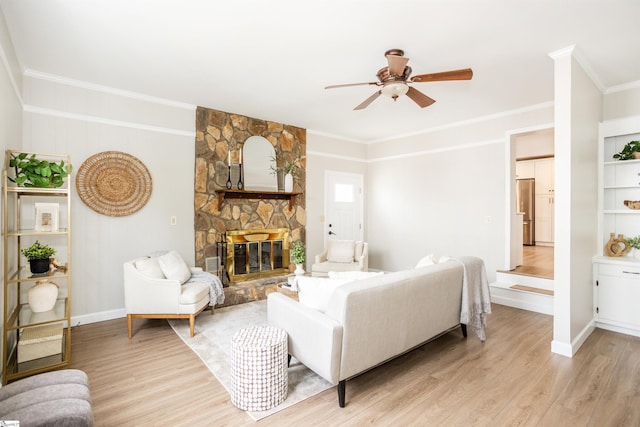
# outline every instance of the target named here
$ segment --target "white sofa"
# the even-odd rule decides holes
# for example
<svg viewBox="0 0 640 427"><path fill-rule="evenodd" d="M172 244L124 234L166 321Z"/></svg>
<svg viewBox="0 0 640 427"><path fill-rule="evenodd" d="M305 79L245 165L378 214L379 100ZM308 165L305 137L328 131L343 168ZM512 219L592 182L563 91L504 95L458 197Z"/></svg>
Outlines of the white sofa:
<svg viewBox="0 0 640 427"><path fill-rule="evenodd" d="M333 384L338 386L339 405L344 408L346 380L416 347L460 325L466 338L466 325L461 325L461 303L465 265L455 260L451 260L444 263L372 277L344 284L335 288L330 296L324 312L278 293L268 295L268 323L283 329L288 333L289 353L303 364Z"/></svg>
<svg viewBox="0 0 640 427"><path fill-rule="evenodd" d="M312 267L312 274L315 276L325 276L330 272L361 271L368 271L368 242L349 240L328 240L326 244L327 245L323 252L315 257L315 261Z"/></svg>

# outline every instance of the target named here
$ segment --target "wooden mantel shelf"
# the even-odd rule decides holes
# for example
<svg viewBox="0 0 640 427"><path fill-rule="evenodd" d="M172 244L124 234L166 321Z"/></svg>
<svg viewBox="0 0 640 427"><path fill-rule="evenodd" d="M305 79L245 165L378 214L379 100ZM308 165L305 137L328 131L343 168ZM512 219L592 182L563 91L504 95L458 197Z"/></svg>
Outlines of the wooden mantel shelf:
<svg viewBox="0 0 640 427"><path fill-rule="evenodd" d="M220 207L226 198L247 199L289 199L289 209L291 209L295 203L296 197L303 193L299 192L264 191L250 190L215 190L218 196L218 204Z"/></svg>

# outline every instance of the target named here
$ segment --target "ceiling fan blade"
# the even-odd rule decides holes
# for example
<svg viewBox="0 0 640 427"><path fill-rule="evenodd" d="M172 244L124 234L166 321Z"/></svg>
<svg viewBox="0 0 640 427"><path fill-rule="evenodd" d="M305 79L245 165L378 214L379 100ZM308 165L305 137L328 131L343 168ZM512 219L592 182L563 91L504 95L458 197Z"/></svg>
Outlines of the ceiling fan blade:
<svg viewBox="0 0 640 427"><path fill-rule="evenodd" d="M410 87L406 95L422 108L424 108L436 102L435 100L431 98L419 91L412 87Z"/></svg>
<svg viewBox="0 0 640 427"><path fill-rule="evenodd" d="M388 62L388 71L390 75L402 76L404 72L406 65L410 59L402 56L392 55L386 55Z"/></svg>
<svg viewBox="0 0 640 427"><path fill-rule="evenodd" d="M437 81L460 80L470 80L474 74L470 68L465 69L455 70L443 72L418 75L409 78L411 82L426 82Z"/></svg>
<svg viewBox="0 0 640 427"><path fill-rule="evenodd" d="M378 82L362 82L364 83L360 83L344 84L334 85L326 86L325 89L339 88L344 87L354 86L365 85L379 85L382 83Z"/></svg>
<svg viewBox="0 0 640 427"><path fill-rule="evenodd" d="M372 95L363 102L354 108L354 110L360 110L365 108L369 105L382 94L382 93L381 89Z"/></svg>

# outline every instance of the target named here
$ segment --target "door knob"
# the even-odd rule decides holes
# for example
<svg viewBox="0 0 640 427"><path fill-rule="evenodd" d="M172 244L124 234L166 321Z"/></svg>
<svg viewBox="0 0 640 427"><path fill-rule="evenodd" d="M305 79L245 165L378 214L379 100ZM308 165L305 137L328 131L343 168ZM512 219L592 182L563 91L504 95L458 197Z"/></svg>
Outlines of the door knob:
<svg viewBox="0 0 640 427"><path fill-rule="evenodd" d="M328 234L331 235L335 235L337 234L331 231L329 231Z"/></svg>

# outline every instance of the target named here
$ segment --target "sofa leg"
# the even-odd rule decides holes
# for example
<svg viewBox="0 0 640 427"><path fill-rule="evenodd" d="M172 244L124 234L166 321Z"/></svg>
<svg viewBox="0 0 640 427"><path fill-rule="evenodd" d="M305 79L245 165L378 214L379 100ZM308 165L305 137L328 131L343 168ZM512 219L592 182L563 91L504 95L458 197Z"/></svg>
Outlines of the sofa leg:
<svg viewBox="0 0 640 427"><path fill-rule="evenodd" d="M132 337L132 315L128 314L127 317L128 334L128 338L131 339Z"/></svg>
<svg viewBox="0 0 640 427"><path fill-rule="evenodd" d="M214 307L212 304L211 309L211 315L215 314L214 313Z"/></svg>
<svg viewBox="0 0 640 427"><path fill-rule="evenodd" d="M341 380L338 385L337 390L338 388L338 392L339 406L342 408L346 407L345 406L345 402L346 384L346 380Z"/></svg>
<svg viewBox="0 0 640 427"><path fill-rule="evenodd" d="M467 325L465 324L461 324L461 328L462 332L464 338L467 338Z"/></svg>
<svg viewBox="0 0 640 427"><path fill-rule="evenodd" d="M192 314L189 316L190 330L190 337L192 338L194 337L195 327L195 316L196 315Z"/></svg>
<svg viewBox="0 0 640 427"><path fill-rule="evenodd" d="M290 367L291 358L292 358L291 354L288 354L287 367Z"/></svg>

